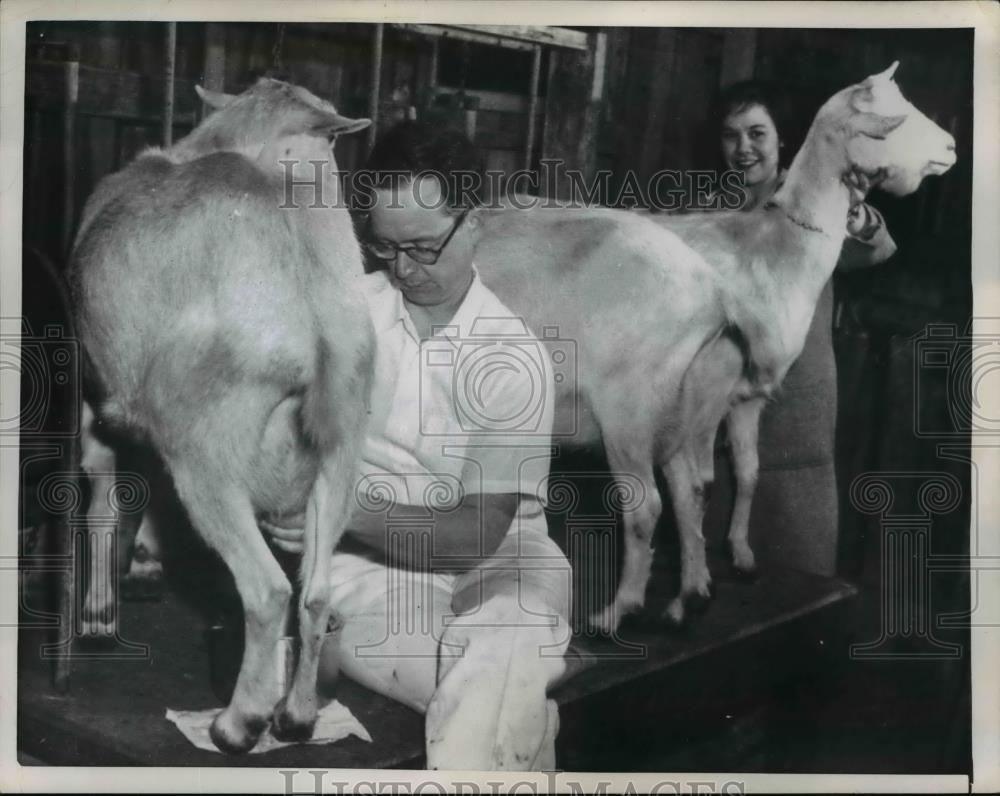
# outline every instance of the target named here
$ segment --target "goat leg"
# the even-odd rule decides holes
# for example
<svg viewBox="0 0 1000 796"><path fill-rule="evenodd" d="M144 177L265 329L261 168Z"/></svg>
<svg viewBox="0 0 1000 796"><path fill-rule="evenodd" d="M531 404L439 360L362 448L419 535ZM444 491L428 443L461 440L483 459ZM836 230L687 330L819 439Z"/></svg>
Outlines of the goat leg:
<svg viewBox="0 0 1000 796"><path fill-rule="evenodd" d="M758 449L759 418L764 405L764 399L752 399L733 406L726 420L736 486L736 490L728 537L734 569L741 576L751 578L756 576L756 562L748 540L748 529L752 502L757 482L759 465Z"/></svg>
<svg viewBox="0 0 1000 796"><path fill-rule="evenodd" d="M624 514L625 531L624 548L625 557L617 591L612 602L590 617L590 626L605 634L614 634L624 616L637 612L643 608L653 560L653 536L661 510L661 500L651 471L646 478L642 479L644 491L642 504L634 510ZM637 464L630 466L624 462L615 463L613 453L610 457L613 472L630 472L636 474L643 471Z"/></svg>
<svg viewBox="0 0 1000 796"><path fill-rule="evenodd" d="M143 514L141 522L133 543L129 567L122 581L121 590L124 599L137 601L144 600L159 601L163 590L163 567L161 561L158 524L160 517L159 507L155 504L147 507Z"/></svg>
<svg viewBox="0 0 1000 796"><path fill-rule="evenodd" d="M89 479L91 496L87 512L86 548L89 560L89 576L82 614L82 633L89 636L112 637L116 634L116 577L115 535L117 531L118 519L110 498L115 487L116 457L114 451L97 436L96 417L88 403L84 402L81 438L81 467Z"/></svg>
<svg viewBox="0 0 1000 796"><path fill-rule="evenodd" d="M663 615L673 626L680 627L685 623L691 610L702 608L713 596L711 576L707 565L705 543L702 531L706 488L702 462L689 445L685 446L672 455L663 468L675 510L680 538L681 558L681 586L679 595L672 600Z"/></svg>
<svg viewBox="0 0 1000 796"><path fill-rule="evenodd" d="M358 446L354 440L339 445L323 464L314 483L306 508L305 546L301 568L303 584L299 607L299 629L301 644L298 662L289 692L276 706L272 730L275 737L284 741L305 741L311 738L318 713L317 681L319 660L330 614L330 565L332 554L343 532L348 517L349 501L354 487L353 468Z"/></svg>
<svg viewBox="0 0 1000 796"><path fill-rule="evenodd" d="M220 750L230 753L241 753L251 750L269 722L278 698L277 657L283 622L292 592L291 586L258 529L249 497L237 485L226 482L225 474L220 472L206 474L203 468L189 468L182 463L170 462L178 494L188 511L192 521L208 544L217 551L231 572L243 605L245 621L245 647L241 668L230 704L215 719L210 730L212 740Z"/></svg>

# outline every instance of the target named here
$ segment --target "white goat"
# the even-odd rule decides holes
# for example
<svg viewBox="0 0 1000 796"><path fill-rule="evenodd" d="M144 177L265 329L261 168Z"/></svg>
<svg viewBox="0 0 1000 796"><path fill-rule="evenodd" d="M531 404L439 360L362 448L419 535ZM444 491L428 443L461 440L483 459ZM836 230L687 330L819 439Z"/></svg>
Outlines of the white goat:
<svg viewBox="0 0 1000 796"><path fill-rule="evenodd" d="M114 455L99 439L101 423L142 435L162 458L195 528L231 569L244 607L246 640L243 662L231 702L212 724L212 741L225 752L250 750L273 715L274 734L289 739L309 738L317 716L316 678L319 652L329 616L329 561L346 519L359 448L363 439L373 354L372 332L365 303L353 285L363 272L360 252L348 214L341 206L330 137L367 127L368 120L349 120L307 90L264 78L239 97L198 91L217 111L171 149L145 152L122 171L103 180L87 203L74 249L71 276L78 328L96 385L95 416L84 442L84 469L113 479ZM257 520L306 511L298 619L302 646L288 695L277 694L276 655L292 588L259 531ZM315 191L289 195L278 160L294 160L296 181L319 181ZM311 206L321 187L323 208Z"/></svg>
<svg viewBox="0 0 1000 796"><path fill-rule="evenodd" d="M762 407L801 352L821 290L831 275L843 244L848 207L876 185L896 196L915 192L924 176L944 173L955 161L954 140L904 99L892 79L894 66L836 94L822 106L779 192L757 211L650 217L607 210L557 209L530 212L508 209L487 213L475 261L485 283L544 339L543 328L557 326L561 337L578 342L579 385L562 385L561 407L573 407L581 398L585 417L576 441L591 442L602 437L612 472L635 475L645 485L645 504L627 515L625 555L619 588L612 604L591 619L597 627L611 633L624 615L643 607L652 558L652 535L661 510L653 469L662 468L676 512L681 542L681 589L666 611L669 621L683 623L691 606L712 596L702 531L705 487L713 478L713 443L720 421L727 419L739 489L729 534L736 567L750 571L755 565L747 540L749 509L757 473L757 422ZM696 253L712 265L705 274ZM573 386L578 395L564 395Z"/></svg>

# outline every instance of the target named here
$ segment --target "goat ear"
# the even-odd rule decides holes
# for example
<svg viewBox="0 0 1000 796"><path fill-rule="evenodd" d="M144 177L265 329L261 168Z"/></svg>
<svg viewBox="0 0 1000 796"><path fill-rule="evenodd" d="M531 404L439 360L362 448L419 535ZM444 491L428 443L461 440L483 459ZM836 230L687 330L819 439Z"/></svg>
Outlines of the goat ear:
<svg viewBox="0 0 1000 796"><path fill-rule="evenodd" d="M869 112L861 112L851 116L851 131L856 135L862 135L876 139L885 139L890 133L901 125L906 119L906 115L892 116L884 116Z"/></svg>
<svg viewBox="0 0 1000 796"><path fill-rule="evenodd" d="M342 116L336 113L324 113L320 121L313 128L316 132L320 132L327 136L350 134L364 129L370 126L371 120L367 118L354 119Z"/></svg>
<svg viewBox="0 0 1000 796"><path fill-rule="evenodd" d="M865 113L870 112L874 104L875 99L871 84L870 85L871 77L864 83L854 89L850 94L849 103L852 109L858 113Z"/></svg>
<svg viewBox="0 0 1000 796"><path fill-rule="evenodd" d="M217 110L224 108L236 99L237 95L232 95L205 89L199 85L195 85L195 90L199 97L204 103Z"/></svg>

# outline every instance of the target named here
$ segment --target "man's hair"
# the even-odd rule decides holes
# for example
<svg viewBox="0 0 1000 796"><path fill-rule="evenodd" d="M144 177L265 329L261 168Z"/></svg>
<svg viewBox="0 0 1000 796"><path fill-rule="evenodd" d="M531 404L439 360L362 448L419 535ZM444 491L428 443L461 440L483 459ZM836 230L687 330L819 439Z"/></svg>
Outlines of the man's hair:
<svg viewBox="0 0 1000 796"><path fill-rule="evenodd" d="M481 167L480 154L472 142L461 132L425 122L408 120L399 123L386 132L377 142L366 163L366 170L373 173L375 187L386 189L398 185L400 180L409 180L423 173L430 173L436 176L441 187L443 199L451 208L470 207L478 202L481 185Z"/></svg>

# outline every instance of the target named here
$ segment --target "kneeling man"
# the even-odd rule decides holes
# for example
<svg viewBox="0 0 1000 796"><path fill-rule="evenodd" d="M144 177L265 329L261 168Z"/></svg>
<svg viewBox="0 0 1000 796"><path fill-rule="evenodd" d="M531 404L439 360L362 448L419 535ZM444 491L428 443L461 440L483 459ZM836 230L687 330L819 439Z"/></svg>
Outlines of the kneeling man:
<svg viewBox="0 0 1000 796"><path fill-rule="evenodd" d="M554 743L559 715L546 690L564 671L563 655L569 642L570 566L558 546L549 539L543 507L551 447L554 387L549 355L520 319L481 283L473 262L480 226L479 210L462 195L462 175L478 174L477 152L462 134L406 121L389 131L373 150L368 165L375 187L362 241L386 269L364 276L377 344L370 424L354 512L332 566L333 609L345 622L336 649L324 649L323 659L364 685L426 713L426 751L428 768L496 770L555 769ZM302 531L272 527L266 528L280 547L297 549Z"/></svg>

